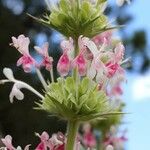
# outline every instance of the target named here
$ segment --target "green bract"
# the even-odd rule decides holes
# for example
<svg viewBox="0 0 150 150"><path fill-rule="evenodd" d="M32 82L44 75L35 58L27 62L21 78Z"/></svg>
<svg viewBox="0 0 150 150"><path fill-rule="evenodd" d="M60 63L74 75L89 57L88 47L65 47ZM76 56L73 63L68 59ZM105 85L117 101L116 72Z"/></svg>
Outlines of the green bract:
<svg viewBox="0 0 150 150"><path fill-rule="evenodd" d="M97 84L86 77L82 79L83 80L78 82L80 83L76 83L73 77L68 77L65 79L59 78L57 83L51 83L49 86L48 92L46 93L45 97L41 102L41 104L38 104L39 108L44 110L50 113L60 117L63 119L69 120L86 121L94 119L103 119L103 117L108 116L113 113L115 113L112 111L110 112L111 109L109 105L108 100L104 92L103 91L99 91L97 87Z"/></svg>
<svg viewBox="0 0 150 150"><path fill-rule="evenodd" d="M47 26L52 28L58 31L67 37L72 37L75 39L76 39L81 35L88 37L92 37L102 32L107 30L112 29L109 25L107 17L103 14L103 10L105 6L107 0L96 0L98 1L94 4L91 3L90 0L60 0L57 7L52 9L50 15L45 15L43 19L38 19L34 17L34 19L35 19L40 22Z"/></svg>

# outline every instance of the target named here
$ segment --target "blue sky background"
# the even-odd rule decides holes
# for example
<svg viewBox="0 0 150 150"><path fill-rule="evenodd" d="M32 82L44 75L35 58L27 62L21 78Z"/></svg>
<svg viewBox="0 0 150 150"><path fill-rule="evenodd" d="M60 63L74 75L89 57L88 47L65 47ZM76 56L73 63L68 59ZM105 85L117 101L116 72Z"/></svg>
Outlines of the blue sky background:
<svg viewBox="0 0 150 150"><path fill-rule="evenodd" d="M132 114L127 115L125 121L129 123L124 126L127 126L128 130L128 134L127 135L129 140L127 144L127 150L148 150L150 146L150 68L149 71L143 75L134 72L131 73L127 72L127 76L128 82L124 86L124 94L123 98L126 103L127 101L127 106L126 110ZM142 29L146 30L148 42L148 46L149 46L150 40L149 41L150 33L150 1L148 0L135 0L132 4L128 6L127 10L130 14L134 16L134 20L129 24L127 26L127 33L128 33L132 34L134 30ZM150 55L150 50L148 47L148 55Z"/></svg>

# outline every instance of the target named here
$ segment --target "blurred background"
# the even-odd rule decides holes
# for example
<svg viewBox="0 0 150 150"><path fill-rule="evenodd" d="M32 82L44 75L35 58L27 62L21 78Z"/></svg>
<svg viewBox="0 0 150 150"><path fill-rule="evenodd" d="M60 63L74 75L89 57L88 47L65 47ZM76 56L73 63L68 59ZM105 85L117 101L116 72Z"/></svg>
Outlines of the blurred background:
<svg viewBox="0 0 150 150"><path fill-rule="evenodd" d="M127 105L126 108L126 112L132 113L126 116L124 120L125 124L123 126L128 129L128 141L126 144L126 150L139 150L148 149L150 145L149 141L150 137L150 95L150 26L150 19L149 11L150 1L148 0L132 0L131 5L125 5L121 8L117 7L114 0L110 0L110 4L105 13L109 15L110 19L116 19L117 24L125 24L126 26L119 31L118 35L121 36L126 47L126 57L132 56L132 65L127 70L126 77L127 75L127 83L124 84L124 92L123 99ZM38 90L42 89L37 77L34 73L30 74L25 74L21 68L16 67L16 62L19 57L19 53L15 49L10 47L9 44L11 41L11 36L16 36L23 34L30 37L31 41L31 51L32 55L35 55L32 49L34 44L40 46L47 41L50 43L50 53L55 60L55 66L61 54L59 44L63 37L58 33L39 24L27 16L26 12L38 17L46 12L46 6L44 0L0 0L0 79L4 78L2 71L4 67L8 67L12 68L17 79L23 80L32 85ZM49 117L43 112L39 112L32 109L35 105L35 101L39 98L25 90L25 100L21 101L15 101L13 105L9 103L9 93L12 87L9 85L0 86L0 135L4 136L8 134L12 135L14 139L14 144L23 146L29 143L32 143L33 147L40 141L34 136L34 132L40 133L47 130L50 134L59 131L65 132L66 123L54 117ZM49 75L46 71L43 70L44 77L48 79ZM58 76L55 69L55 77Z"/></svg>

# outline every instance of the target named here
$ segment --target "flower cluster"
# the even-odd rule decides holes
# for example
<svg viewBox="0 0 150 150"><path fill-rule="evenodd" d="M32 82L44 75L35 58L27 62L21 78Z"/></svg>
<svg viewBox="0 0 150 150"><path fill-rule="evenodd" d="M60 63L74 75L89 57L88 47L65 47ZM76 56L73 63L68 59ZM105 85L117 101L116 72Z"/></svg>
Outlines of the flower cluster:
<svg viewBox="0 0 150 150"><path fill-rule="evenodd" d="M22 55L22 56L17 62L17 66L23 65L22 66L25 72L30 72L32 71L32 67L36 67L38 68L43 66L44 67L49 71L50 71L52 67L52 63L53 61L52 57L49 56L48 51L48 43L46 43L41 47L43 48L41 48L37 46L34 47L37 52L43 57L43 62L42 60L41 64L37 64L37 63L33 57L29 54L29 45L30 41L29 38L24 36L25 35L22 35L18 36L18 38L12 37L12 43L10 45L15 47Z"/></svg>
<svg viewBox="0 0 150 150"><path fill-rule="evenodd" d="M48 133L44 131L41 135L37 133L36 132L36 136L38 136L39 137L41 141L37 146L35 149L36 150L46 150L48 149L53 150L63 150L64 148L64 142L65 138L63 134L61 133L55 134L54 133L50 139ZM1 149L8 150L6 149L11 150L22 150L22 149L19 145L16 149L13 145L12 142L12 137L9 135L8 134L5 138L1 139L3 143L6 146L1 148ZM29 150L29 147L32 145L28 145L23 149L25 150Z"/></svg>
<svg viewBox="0 0 150 150"><path fill-rule="evenodd" d="M91 40L86 37L80 36L77 42L77 46L75 48L75 42L70 36L69 40L65 40L61 42L61 46L63 53L59 60L57 65L57 69L60 74L62 78L55 83L54 82L49 85L47 84L42 75L43 74L38 74L44 87L47 92L45 97L29 85L21 81L15 80L13 73L9 68L5 68L3 72L7 79L5 80L1 80L1 83L10 82L14 82L14 85L10 94L10 100L12 103L15 96L18 100L23 100L24 95L20 89L26 88L38 95L42 100L38 105L40 109L43 109L58 116L63 117L63 119L72 120L73 117L77 121L85 121L92 120L98 118L102 118L118 112L118 106L114 108L109 104L110 102L107 97L115 96L123 93L120 87L120 82L124 80L124 69L120 66L123 62L123 58L125 49L123 45L119 42L112 44L112 34L106 32L96 37ZM12 44L23 56L17 61L17 65L21 65L26 73L32 70L34 66L39 73L39 68L43 66L50 72L52 68L52 63L53 59L49 56L48 51L48 45L46 42L41 48L36 46L34 48L39 54L43 56L43 60L39 65L36 61L29 53L29 38L25 37L24 35L20 35L18 38L12 37L13 42ZM76 78L71 77L63 78L69 75L74 76L74 73ZM45 143L41 142L39 147L45 146ZM75 50L79 51L75 57ZM66 95L62 95L63 92ZM80 77L82 78L80 82Z"/></svg>
<svg viewBox="0 0 150 150"><path fill-rule="evenodd" d="M119 94L119 96L122 92L122 91L119 86L120 82L124 80L124 70L121 66L123 63L123 61L125 49L122 43L120 42L119 42L114 45L112 43L112 34L109 30L109 32L105 32L93 38L93 41L86 37L80 36L78 40L78 48L79 54L74 58L72 54L74 51L73 41L71 38L67 41L62 41L61 46L63 50L63 54L60 58L57 68L61 76L67 76L71 70L75 68L77 69L79 76L87 76L91 79L95 81L99 84L100 89L106 89L106 86L111 84L111 91L109 91L109 95L115 95Z"/></svg>
<svg viewBox="0 0 150 150"><path fill-rule="evenodd" d="M107 0L60 0L56 6L51 9L51 14L46 16L44 20L35 18L38 21L53 28L66 36L66 40L63 40L60 44L63 53L59 59L57 65L57 70L60 75L60 77L54 82L53 69L53 58L48 54L49 44L45 42L42 47L34 46L34 48L38 55L42 56L42 60L40 63L30 54L29 49L30 39L21 34L17 38L12 36L12 42L10 45L16 48L20 52L21 56L17 62L17 66L21 66L26 73L32 72L33 68L35 70L43 86L44 90L43 94L40 93L28 84L15 78L11 69L5 67L3 71L6 79L0 80L0 85L9 82L14 83L12 90L10 93L10 102L13 103L14 97L19 100L24 99L24 95L21 89L25 88L37 95L41 99L37 103L37 109L43 110L64 120L68 121L67 135L65 137L62 133L54 134L50 138L47 132L43 132L41 135L37 134L41 141L37 146L35 150L68 150L93 149L98 145L91 129L91 124L95 129L100 123L101 127L99 128L105 139L107 134L109 135L105 141L102 140L102 144L106 150L118 149L115 143L122 143L126 140L123 136L119 137L115 134L111 134L110 129L113 126L118 126L121 122L124 103L119 99L123 92L121 88L121 84L125 79L125 73L123 65L129 61L124 59L125 48L123 44L120 40L115 40L113 36L113 29L117 27L110 26L108 19L104 14L107 2ZM19 145L16 149L12 143L12 137L8 134L2 141L5 146L1 149L8 150L22 150ZM40 70L43 67L50 72L51 77L50 82L46 82ZM78 133L78 129L81 123L89 123L84 125L84 132L81 137ZM118 0L117 3L121 6L126 0ZM23 150L29 150L30 145L27 145Z"/></svg>

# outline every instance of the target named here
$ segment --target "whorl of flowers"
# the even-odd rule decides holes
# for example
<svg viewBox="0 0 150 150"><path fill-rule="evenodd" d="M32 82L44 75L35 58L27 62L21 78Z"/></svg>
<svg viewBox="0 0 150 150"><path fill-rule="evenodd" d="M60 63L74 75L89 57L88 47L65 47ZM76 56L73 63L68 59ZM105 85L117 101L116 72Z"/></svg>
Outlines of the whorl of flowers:
<svg viewBox="0 0 150 150"><path fill-rule="evenodd" d="M114 102L123 92L121 88L121 83L126 80L124 79L125 72L122 66L129 60L124 60L125 47L121 41L114 41L113 36L113 29L117 27L110 26L107 17L103 14L107 0L99 0L95 1L89 0L60 0L58 4L51 9L51 14L44 17L46 19L41 19L33 18L48 26L53 28L66 36L66 40L63 40L60 45L63 53L58 62L57 66L57 70L60 75L60 77L54 82L53 69L53 58L48 54L49 43L44 43L41 47L37 46L33 46L38 55L42 56L42 60L39 64L34 57L30 54L29 49L30 39L21 34L17 37L12 37L12 42L10 45L16 48L21 55L17 62L17 66L21 66L26 73L32 72L33 68L35 70L44 88L44 94L40 93L28 84L15 78L11 69L9 68L4 68L3 71L6 79L0 80L0 85L9 82L14 82L12 90L10 93L10 102L13 103L14 97L19 100L24 99L24 95L21 89L26 88L38 96L40 100L37 104L37 109L41 109L61 118L68 121L68 128L66 137L54 135L51 139L45 131L42 135L36 134L41 138L41 143L37 146L36 150L48 150L46 149L55 150L80 150L80 143L77 139L77 132L80 122L108 119L108 121L110 116L110 124L114 124L119 122L121 117L118 117L113 123L113 115L122 114L121 103L117 105ZM12 138L8 135L1 141L6 145L3 149L16 150L21 150L20 146L16 148L12 145ZM51 79L47 82L42 75L40 69L43 67L50 72ZM107 144L106 150L114 150L111 145ZM25 149L26 150L30 149L28 144Z"/></svg>
<svg viewBox="0 0 150 150"><path fill-rule="evenodd" d="M106 7L107 1L108 0L98 0L94 1L88 0L60 0L57 4L52 1L51 0L49 6L51 13L44 16L43 19L39 19L29 15L38 21L39 22L45 25L58 31L67 37L72 37L76 39L81 35L87 36L88 37L92 37L96 35L101 32L108 30L112 28L116 28L117 27L112 27L108 21L108 17L104 15L104 11Z"/></svg>

